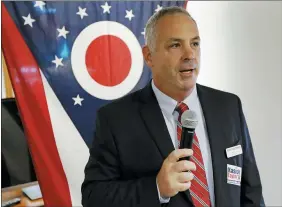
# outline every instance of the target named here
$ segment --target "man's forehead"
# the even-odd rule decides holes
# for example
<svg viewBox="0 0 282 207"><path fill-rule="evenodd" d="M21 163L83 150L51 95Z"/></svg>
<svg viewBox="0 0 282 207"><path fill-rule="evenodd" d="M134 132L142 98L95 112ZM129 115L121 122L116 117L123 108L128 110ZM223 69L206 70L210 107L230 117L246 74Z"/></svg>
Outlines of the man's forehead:
<svg viewBox="0 0 282 207"><path fill-rule="evenodd" d="M194 41L200 41L200 37L198 32L196 31L187 31L184 30L180 32L172 31L174 32L167 32L157 31L157 37L156 35L157 40L155 41L168 42L177 42Z"/></svg>
<svg viewBox="0 0 282 207"><path fill-rule="evenodd" d="M186 39L179 37L170 37L169 36L168 41L183 41ZM200 40L200 36L196 35L196 36L189 38L192 40Z"/></svg>

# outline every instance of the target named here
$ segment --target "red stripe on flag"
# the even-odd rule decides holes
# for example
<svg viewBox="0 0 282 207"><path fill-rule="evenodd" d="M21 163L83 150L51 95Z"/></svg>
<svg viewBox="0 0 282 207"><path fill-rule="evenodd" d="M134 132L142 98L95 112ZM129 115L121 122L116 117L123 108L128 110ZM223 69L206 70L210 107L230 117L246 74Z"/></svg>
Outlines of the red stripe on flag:
<svg viewBox="0 0 282 207"><path fill-rule="evenodd" d="M185 10L187 8L188 0L185 0L184 5Z"/></svg>
<svg viewBox="0 0 282 207"><path fill-rule="evenodd" d="M70 194L66 176L61 163L56 145L52 128L45 95L42 81L38 66L33 56L9 14L4 4L2 2L2 48L6 61L19 108L19 109L24 126L36 173L44 199L44 206L72 206ZM31 73L21 72L22 68L36 68L36 72Z"/></svg>

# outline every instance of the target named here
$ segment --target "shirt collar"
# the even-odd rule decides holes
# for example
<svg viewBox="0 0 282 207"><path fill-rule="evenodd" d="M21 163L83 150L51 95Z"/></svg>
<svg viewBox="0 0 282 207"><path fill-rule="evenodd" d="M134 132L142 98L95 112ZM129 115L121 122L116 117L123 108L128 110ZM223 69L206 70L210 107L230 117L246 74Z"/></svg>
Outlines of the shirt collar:
<svg viewBox="0 0 282 207"><path fill-rule="evenodd" d="M163 112L169 115L172 115L176 106L177 106L177 101L168 96L158 89L155 85L153 79L152 81L152 88L154 92L160 107Z"/></svg>
<svg viewBox="0 0 282 207"><path fill-rule="evenodd" d="M169 115L173 115L173 113L178 103L177 102L177 101L168 96L158 89L155 85L153 80L152 79L151 85L156 97L160 107L163 112ZM183 101L189 108L193 106L197 99L197 91L196 86L195 86L191 94L183 100Z"/></svg>

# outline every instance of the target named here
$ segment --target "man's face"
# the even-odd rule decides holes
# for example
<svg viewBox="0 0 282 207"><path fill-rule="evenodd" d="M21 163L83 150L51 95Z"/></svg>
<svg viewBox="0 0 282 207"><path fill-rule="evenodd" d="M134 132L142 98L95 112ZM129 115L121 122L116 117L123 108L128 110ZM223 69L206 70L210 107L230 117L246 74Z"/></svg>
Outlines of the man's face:
<svg viewBox="0 0 282 207"><path fill-rule="evenodd" d="M174 14L172 15L164 16L157 22L156 29L155 49L147 55L144 55L147 63L152 70L154 82L159 89L166 93L167 91L176 93L180 92L181 93L191 90L195 85L199 71L200 55L200 41L199 34L196 23L189 17L184 14Z"/></svg>

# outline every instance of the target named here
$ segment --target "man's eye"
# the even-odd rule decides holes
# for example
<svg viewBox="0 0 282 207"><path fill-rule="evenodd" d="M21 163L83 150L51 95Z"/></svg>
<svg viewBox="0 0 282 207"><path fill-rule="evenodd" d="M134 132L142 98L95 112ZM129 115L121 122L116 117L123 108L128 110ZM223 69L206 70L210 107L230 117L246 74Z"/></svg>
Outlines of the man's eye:
<svg viewBox="0 0 282 207"><path fill-rule="evenodd" d="M179 43L175 43L170 45L171 48L175 48L180 47L180 44Z"/></svg>
<svg viewBox="0 0 282 207"><path fill-rule="evenodd" d="M195 42L191 44L195 47L197 47L201 44L199 42Z"/></svg>

